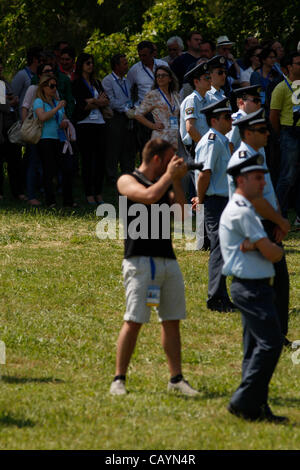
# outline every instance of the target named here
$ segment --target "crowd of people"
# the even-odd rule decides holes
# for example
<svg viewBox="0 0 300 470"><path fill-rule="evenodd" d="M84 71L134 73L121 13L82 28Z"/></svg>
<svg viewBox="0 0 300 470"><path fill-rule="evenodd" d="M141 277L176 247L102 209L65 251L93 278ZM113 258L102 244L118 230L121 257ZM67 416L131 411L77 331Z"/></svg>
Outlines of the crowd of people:
<svg viewBox="0 0 300 470"><path fill-rule="evenodd" d="M171 142L180 155L194 157L195 146L209 128L201 109L211 102L229 97L233 111L238 111L236 90L254 85L260 85L258 98L273 126L266 147L266 155L272 178L283 211L286 215L291 194L295 194L296 224L300 224L300 195L296 184L299 155L299 121L295 122L298 99L291 108L286 102L289 98L291 82L299 79L299 66L277 39L260 42L254 35L246 38L241 58L234 58L234 42L222 35L215 41L204 38L200 32L193 31L186 36L186 48L182 39L176 35L166 41L167 56L157 59L157 47L153 42L143 41L136 46L140 60L130 68L125 54L117 53L111 58L111 72L101 80L96 78L93 54L82 53L78 55L68 41L60 41L48 50L36 45L27 51L27 65L16 73L9 84L5 79L5 65L0 58L1 103L0 108L0 199L4 198L3 182L4 176L3 166L6 160L10 189L13 197L36 207L41 205L41 196L48 207L57 206L57 191L61 192L64 206L77 207L73 194L74 175L80 174L87 205L96 205L102 203L103 184L114 185L119 175L133 170L145 144L151 138L159 137ZM9 130L16 120L23 122L31 112L41 121L43 129L39 144L19 145L10 141ZM208 68L195 85L191 72L195 66L207 62ZM242 106L250 109L249 96Z"/></svg>
<svg viewBox="0 0 300 470"><path fill-rule="evenodd" d="M204 203L207 246L210 250L207 309L224 313L241 309L244 329L244 357L241 384L231 399L229 412L247 419L264 419L280 423L287 419L274 416L268 405L268 386L284 345L288 346L289 277L282 242L289 232L288 209L292 204L296 212L295 225L300 225L300 186L298 182L300 147L300 49L287 53L278 40L260 41L254 36L246 37L242 58L234 58L234 43L225 35L218 37L216 42L203 38L201 33L193 31L187 37L185 50L182 39L176 35L167 40L168 56L157 59L157 47L150 41L139 42L137 49L140 60L130 68L125 54L117 53L111 58L111 72L101 80L96 78L94 56L84 52L77 55L68 43L61 41L50 51L35 47L28 50L26 67L19 71L9 84L4 78L3 63L0 59L0 149L1 153L0 198L3 198L3 163L6 159L11 192L14 197L33 206L41 205L38 192L42 187L46 206L57 206L57 190L61 188L63 205L75 208L73 181L75 172L79 170L87 205L103 204L103 184L117 185L118 192L128 198L129 204L144 203L150 212L152 204L177 202L183 207L187 199L195 210ZM155 296L162 325L162 340L171 376L168 388L190 396L199 394L182 378L179 321L185 317L184 284L169 237L141 240L127 234L123 266L127 305L117 349L116 374L109 391L114 395L124 395L126 374L141 326L149 321L151 300ZM27 145L22 159L22 146L10 141L10 127L18 119L25 124L31 115L41 123L41 134L37 143ZM226 283L226 276L234 276L230 299ZM187 171L186 161L199 164L195 173ZM80 157L80 165L76 167L76 151ZM141 164L135 169L138 154Z"/></svg>

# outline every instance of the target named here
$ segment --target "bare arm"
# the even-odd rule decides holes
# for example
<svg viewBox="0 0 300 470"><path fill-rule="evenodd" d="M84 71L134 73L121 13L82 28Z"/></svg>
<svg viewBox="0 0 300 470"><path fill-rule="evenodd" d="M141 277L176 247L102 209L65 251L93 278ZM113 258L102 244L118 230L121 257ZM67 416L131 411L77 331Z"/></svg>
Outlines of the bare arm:
<svg viewBox="0 0 300 470"><path fill-rule="evenodd" d="M187 120L186 121L185 126L186 124L186 130L194 142L199 142L202 136L201 135L197 129L195 125L196 123L196 119L192 118Z"/></svg>
<svg viewBox="0 0 300 470"><path fill-rule="evenodd" d="M267 238L263 238L254 243L254 245L264 257L268 260L273 263L280 261L283 256L284 252L283 249L274 243L273 243Z"/></svg>
<svg viewBox="0 0 300 470"><path fill-rule="evenodd" d="M269 220L279 226L285 237L288 233L290 229L290 225L287 219L282 217L281 213L275 210L272 206L267 200L263 198L259 198L252 201L253 206L258 214L265 219Z"/></svg>
<svg viewBox="0 0 300 470"><path fill-rule="evenodd" d="M199 204L202 204L204 200L205 195L210 183L211 174L211 170L207 170L200 172L198 179L197 185L198 201Z"/></svg>
<svg viewBox="0 0 300 470"><path fill-rule="evenodd" d="M154 123L149 120L144 116L140 114L135 114L134 118L139 122L145 126L153 130L160 130L164 129L164 127L163 123L159 122Z"/></svg>
<svg viewBox="0 0 300 470"><path fill-rule="evenodd" d="M54 116L58 110L66 106L66 102L63 100L59 102L58 105L49 111L44 111L44 109L42 108L37 108L35 111L36 114L38 118L41 122L44 122L49 120L54 117Z"/></svg>

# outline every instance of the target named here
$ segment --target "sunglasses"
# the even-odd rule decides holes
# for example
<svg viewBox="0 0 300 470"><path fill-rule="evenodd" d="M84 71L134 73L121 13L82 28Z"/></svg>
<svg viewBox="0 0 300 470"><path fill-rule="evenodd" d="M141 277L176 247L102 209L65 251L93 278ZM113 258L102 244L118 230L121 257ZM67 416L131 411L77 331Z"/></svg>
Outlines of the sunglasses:
<svg viewBox="0 0 300 470"><path fill-rule="evenodd" d="M218 70L217 75L219 75L220 76L224 74L225 75L227 75L227 72L224 70Z"/></svg>
<svg viewBox="0 0 300 470"><path fill-rule="evenodd" d="M92 61L88 61L84 63L89 66L89 65L93 65L93 62Z"/></svg>
<svg viewBox="0 0 300 470"><path fill-rule="evenodd" d="M158 74L157 73L156 78L160 78L169 77L169 75L167 74Z"/></svg>
<svg viewBox="0 0 300 470"><path fill-rule="evenodd" d="M211 75L204 75L200 78L202 78L207 81L210 81L211 79Z"/></svg>
<svg viewBox="0 0 300 470"><path fill-rule="evenodd" d="M257 128L251 129L253 128L248 128L249 131L253 132L257 132L261 134L265 134L270 131L268 129L267 127L259 127L261 128Z"/></svg>
<svg viewBox="0 0 300 470"><path fill-rule="evenodd" d="M246 101L248 101L252 102L256 104L260 104L261 102L261 98L257 97L252 99L251 98L247 98Z"/></svg>
<svg viewBox="0 0 300 470"><path fill-rule="evenodd" d="M53 83L46 85L47 86L51 89L53 89L57 88L57 85Z"/></svg>

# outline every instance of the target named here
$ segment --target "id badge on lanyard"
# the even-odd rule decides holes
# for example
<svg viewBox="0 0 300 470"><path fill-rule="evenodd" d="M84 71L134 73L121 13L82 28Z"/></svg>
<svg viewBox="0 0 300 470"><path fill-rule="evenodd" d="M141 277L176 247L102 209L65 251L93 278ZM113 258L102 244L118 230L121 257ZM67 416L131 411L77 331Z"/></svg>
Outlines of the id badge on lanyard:
<svg viewBox="0 0 300 470"><path fill-rule="evenodd" d="M146 306L151 307L159 307L160 303L160 287L155 285L149 285L147 289L147 293ZM151 280L154 281L155 279L155 272L156 270L155 263L152 257L150 257L150 258Z"/></svg>
<svg viewBox="0 0 300 470"><path fill-rule="evenodd" d="M170 128L176 130L178 129L178 118L175 116L170 116L169 119Z"/></svg>

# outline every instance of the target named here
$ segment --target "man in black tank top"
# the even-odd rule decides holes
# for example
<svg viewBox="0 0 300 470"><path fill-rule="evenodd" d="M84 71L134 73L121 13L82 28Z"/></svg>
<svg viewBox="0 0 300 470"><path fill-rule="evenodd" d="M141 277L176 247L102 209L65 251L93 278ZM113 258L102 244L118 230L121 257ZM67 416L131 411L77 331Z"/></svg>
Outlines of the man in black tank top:
<svg viewBox="0 0 300 470"><path fill-rule="evenodd" d="M166 355L171 378L168 387L168 391L178 391L186 395L194 396L199 394L183 379L181 365L181 349L179 323L181 319L185 319L185 303L183 279L172 246L171 235L162 229L162 215L158 223L155 223L151 210L157 205L178 203L183 211L186 201L181 182L182 177L187 173L187 167L183 160L175 155L171 144L161 139L153 139L148 142L143 149L141 166L131 174L122 175L118 180L117 185L120 196L127 196L127 224L124 228L125 242L125 252L122 266L126 296L126 310L117 345L116 374L110 388L110 393L114 395L126 394L125 382L127 369L134 349L141 326L150 320L150 306L156 306L162 327L162 342ZM131 230L134 220L134 204L143 208L146 215L146 236L136 236L140 232Z"/></svg>

